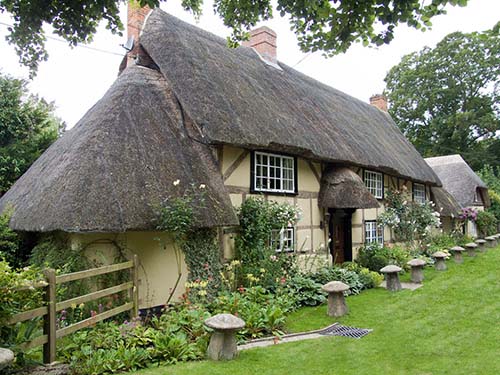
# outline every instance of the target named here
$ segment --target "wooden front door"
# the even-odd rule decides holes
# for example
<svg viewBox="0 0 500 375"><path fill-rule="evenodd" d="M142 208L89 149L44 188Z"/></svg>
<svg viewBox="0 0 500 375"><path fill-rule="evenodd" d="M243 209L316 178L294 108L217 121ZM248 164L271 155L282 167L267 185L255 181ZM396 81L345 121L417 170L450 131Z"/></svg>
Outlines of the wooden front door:
<svg viewBox="0 0 500 375"><path fill-rule="evenodd" d="M334 222L332 244L333 242L333 259L335 263L339 264L344 262L345 236L344 221L341 219Z"/></svg>
<svg viewBox="0 0 500 375"><path fill-rule="evenodd" d="M355 211L351 209L329 209L330 217L329 228L330 248L330 252L333 258L334 263L340 264L347 261L352 261L352 231L351 227L352 223L352 213Z"/></svg>

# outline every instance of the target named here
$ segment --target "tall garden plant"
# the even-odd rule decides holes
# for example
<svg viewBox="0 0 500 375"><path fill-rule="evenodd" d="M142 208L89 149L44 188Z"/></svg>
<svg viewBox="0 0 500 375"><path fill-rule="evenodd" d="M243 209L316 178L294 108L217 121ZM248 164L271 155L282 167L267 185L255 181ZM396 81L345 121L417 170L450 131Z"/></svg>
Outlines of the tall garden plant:
<svg viewBox="0 0 500 375"><path fill-rule="evenodd" d="M291 270L295 267L293 256L283 253L278 253L270 245L272 233L293 225L299 220L300 212L298 208L287 203L279 203L272 201L267 201L261 198L248 198L241 206L238 211L240 226L240 231L236 239L236 259L241 261L240 283L246 284L258 281L262 285L266 287L273 287Z"/></svg>
<svg viewBox="0 0 500 375"><path fill-rule="evenodd" d="M422 242L430 235L432 228L437 228L440 224L439 213L433 210L433 202L418 203L411 200L408 195L406 188L400 191L396 190L389 190L386 195L386 210L378 218L379 225L385 225L392 229L396 240L400 242Z"/></svg>

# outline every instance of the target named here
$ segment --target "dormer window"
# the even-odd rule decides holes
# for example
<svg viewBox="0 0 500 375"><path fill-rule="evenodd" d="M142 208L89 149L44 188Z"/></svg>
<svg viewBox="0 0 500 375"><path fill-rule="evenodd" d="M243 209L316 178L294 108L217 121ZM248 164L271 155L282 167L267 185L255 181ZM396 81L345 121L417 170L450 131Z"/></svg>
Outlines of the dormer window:
<svg viewBox="0 0 500 375"><path fill-rule="evenodd" d="M481 194L479 190L480 189L476 189L475 193L474 202L477 203L482 203L482 199Z"/></svg>
<svg viewBox="0 0 500 375"><path fill-rule="evenodd" d="M275 154L255 151L253 157L253 167L252 186L254 191L258 192L287 193L294 194L297 192L296 157Z"/></svg>
<svg viewBox="0 0 500 375"><path fill-rule="evenodd" d="M364 181L367 188L374 197L378 199L383 199L383 175L382 173L366 170L364 172Z"/></svg>

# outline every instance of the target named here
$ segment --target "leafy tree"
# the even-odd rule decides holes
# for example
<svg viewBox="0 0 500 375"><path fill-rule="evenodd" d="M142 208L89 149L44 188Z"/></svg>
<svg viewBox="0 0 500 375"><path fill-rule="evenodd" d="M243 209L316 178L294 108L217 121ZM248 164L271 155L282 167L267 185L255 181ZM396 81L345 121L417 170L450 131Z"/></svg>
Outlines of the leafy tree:
<svg viewBox="0 0 500 375"><path fill-rule="evenodd" d="M500 165L500 139L493 137L500 128L500 47L499 23L494 30L465 34L458 32L448 35L433 49L427 47L420 51L405 56L400 63L392 68L386 77L386 94L391 104L389 111L406 136L424 156L434 156L447 154L460 153L474 169L478 169L485 163Z"/></svg>
<svg viewBox="0 0 500 375"><path fill-rule="evenodd" d="M496 218L500 224L500 167L495 168L489 165L484 165L482 169L477 172L479 176L488 187L489 191L488 192L490 198L491 206L486 210L493 214Z"/></svg>
<svg viewBox="0 0 500 375"><path fill-rule="evenodd" d="M365 45L381 45L389 42L393 39L395 26L402 24L424 30L431 25L431 17L445 13L444 8L447 4L465 6L468 0L367 0L363 1L345 0L326 0L312 1L278 0L276 9L282 16L289 16L292 30L297 34L302 51L311 51L322 50L329 54L344 52L355 42L361 42ZM45 39L43 28L44 22L52 25L55 33L68 41L70 45L91 41L100 21L105 21L107 28L118 34L124 27L119 18L119 5L126 0L79 1L75 0L48 1L44 0L0 0L0 12L7 12L13 15L14 23L7 40L14 45L22 63L30 68L33 74L36 70L39 62L47 59L48 55L44 47ZM213 4L214 10L233 31L229 39L232 44L246 38L248 29L254 26L257 22L271 18L274 10L271 0L214 0ZM183 7L198 16L201 15L203 0L181 0ZM136 0L140 5L159 6L160 0Z"/></svg>
<svg viewBox="0 0 500 375"><path fill-rule="evenodd" d="M54 114L54 106L42 99L28 93L26 81L16 79L0 74L0 196L4 194L10 187L29 167L51 143L53 143L64 129L65 125Z"/></svg>

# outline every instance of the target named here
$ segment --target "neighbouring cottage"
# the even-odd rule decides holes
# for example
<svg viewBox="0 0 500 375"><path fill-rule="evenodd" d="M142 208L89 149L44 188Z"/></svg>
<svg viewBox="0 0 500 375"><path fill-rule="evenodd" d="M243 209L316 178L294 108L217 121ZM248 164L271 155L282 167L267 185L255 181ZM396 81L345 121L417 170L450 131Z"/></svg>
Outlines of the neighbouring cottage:
<svg viewBox="0 0 500 375"><path fill-rule="evenodd" d="M370 105L315 80L279 62L276 57L276 34L265 26L253 31L249 42L237 49L228 48L225 40L182 21L158 9L152 11L130 6L129 11L129 34L136 40L133 49L124 59L119 77L102 99L97 102L78 123L49 148L0 200L0 211L12 206L11 228L22 231L66 233L73 247L81 246L91 256L111 259L116 241L123 243L128 254L137 253L140 259L140 304L143 308L164 304L177 278L176 261L169 236L156 231L155 209L166 196L176 196L190 185L206 185L208 204L196 214L203 227L218 227L221 252L230 259L234 250L233 229L238 223L233 206L238 206L249 197L261 196L298 205L304 213L297 225L281 231L278 251L309 253L329 243L330 258L339 263L354 259L358 247L367 242L392 242L390 231L377 225L377 217L384 209L384 193L389 189L406 189L416 202L430 200L431 188L440 186L440 180L415 149L405 138L386 111L387 105L384 96L374 96ZM185 283L186 271L184 264L181 285Z"/></svg>
<svg viewBox="0 0 500 375"><path fill-rule="evenodd" d="M459 154L426 158L425 160L438 176L442 182L443 188L432 188L431 193L435 195L437 205L444 208L443 230L448 231L454 229L454 222L457 218L457 209L461 212L463 208L472 208L479 211L489 207L490 203L487 186L469 166ZM478 235L475 222L467 219L464 229L465 234L475 237Z"/></svg>

